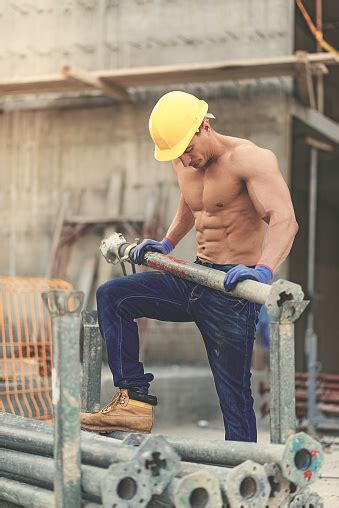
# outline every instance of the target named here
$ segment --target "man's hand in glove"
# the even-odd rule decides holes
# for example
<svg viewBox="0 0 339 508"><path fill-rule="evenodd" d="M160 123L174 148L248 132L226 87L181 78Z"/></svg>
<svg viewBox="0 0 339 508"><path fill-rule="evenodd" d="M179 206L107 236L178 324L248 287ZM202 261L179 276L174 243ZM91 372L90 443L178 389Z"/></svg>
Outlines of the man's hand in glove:
<svg viewBox="0 0 339 508"><path fill-rule="evenodd" d="M142 264L143 258L146 251L158 252L166 255L170 253L174 249L174 245L169 239L165 237L161 242L150 239L143 240L140 244L135 247L131 253L131 258L132 262L139 265Z"/></svg>
<svg viewBox="0 0 339 508"><path fill-rule="evenodd" d="M244 265L240 264L230 269L227 273L224 280L224 285L225 291L230 291L235 288L238 282L249 279L268 284L272 281L273 273L271 268L265 265L256 265L255 268L250 268Z"/></svg>

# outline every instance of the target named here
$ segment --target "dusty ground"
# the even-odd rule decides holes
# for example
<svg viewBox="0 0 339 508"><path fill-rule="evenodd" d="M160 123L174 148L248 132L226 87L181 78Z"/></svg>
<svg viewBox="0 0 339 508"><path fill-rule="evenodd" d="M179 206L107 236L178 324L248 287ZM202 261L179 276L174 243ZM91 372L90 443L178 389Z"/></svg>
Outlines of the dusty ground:
<svg viewBox="0 0 339 508"><path fill-rule="evenodd" d="M321 479L316 482L311 486L311 490L315 491L323 498L324 504L324 508L339 508L339 439L337 438L333 444L324 446L325 458L324 465L322 469ZM161 433L165 435L178 435L182 437L194 437L206 439L224 439L224 434L222 421L206 422L208 426L199 426L198 422L190 424L184 424L175 426L171 426L163 424L159 425L155 424L154 432ZM259 429L259 436L258 441L262 443L270 443L269 431L266 429ZM200 422L200 425L204 425L204 422Z"/></svg>

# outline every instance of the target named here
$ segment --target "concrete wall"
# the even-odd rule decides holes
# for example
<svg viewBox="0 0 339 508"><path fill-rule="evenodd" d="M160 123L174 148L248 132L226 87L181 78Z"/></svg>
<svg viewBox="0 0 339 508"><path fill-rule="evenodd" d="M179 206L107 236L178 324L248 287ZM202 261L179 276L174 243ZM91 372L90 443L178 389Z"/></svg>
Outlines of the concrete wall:
<svg viewBox="0 0 339 508"><path fill-rule="evenodd" d="M0 145L2 170L0 176L0 209L3 219L0 225L0 241L7 247L0 252L0 265L2 274L44 276L57 213L63 193L70 192L73 212L92 214L104 213L103 205L109 179L112 171L123 170L126 175L124 213L143 212L151 186L163 180L171 187L167 224L175 212L178 191L170 164L158 164L153 157L153 148L147 128L149 114L155 102L164 90L158 89L132 93L132 103L118 105L109 100L99 107L88 97L79 108L79 102L69 103L74 107L19 111L16 99L0 99L4 111L0 118ZM13 0L5 3L0 13L0 79L38 75L57 71L66 63L87 69L108 68L210 61L286 54L291 53L293 1L278 0L179 1L173 0L66 0L58 2L43 0L33 2ZM289 138L289 121L286 107L290 86L285 80L253 82L185 87L210 102L210 109L218 116L214 126L221 132L250 139L273 150L278 156L284 174L288 180ZM191 235L175 253L191 260L194 255L194 239ZM38 109L42 98L33 98Z"/></svg>
<svg viewBox="0 0 339 508"><path fill-rule="evenodd" d="M1 213L0 236L4 245L9 245L11 249L0 249L0 265L4 274L40 276L44 275L56 217L63 192L68 191L72 194L71 206L73 212L97 215L104 214L104 200L110 175L114 170L123 170L126 175L124 213L133 215L144 211L150 187L160 181L167 182L171 187L167 224L175 212L178 196L176 181L170 163L158 163L153 156L153 147L147 128L148 117L153 104L139 104L75 110L13 112L0 115L0 140L4 163L0 176ZM272 94L260 95L248 92L241 99L225 97L210 100L210 108L217 116L215 126L218 131L251 139L261 145L271 148L278 155L283 173L287 176L288 160L287 142L289 125L286 110L287 97L275 90ZM194 241L191 236L189 243L178 247L176 253L190 259L193 255Z"/></svg>
<svg viewBox="0 0 339 508"><path fill-rule="evenodd" d="M261 56L282 55L291 52L292 36L293 1L278 0L164 0L10 0L2 3L0 13L0 78L35 75L55 72L67 63L91 70L103 68L113 68L210 61Z"/></svg>

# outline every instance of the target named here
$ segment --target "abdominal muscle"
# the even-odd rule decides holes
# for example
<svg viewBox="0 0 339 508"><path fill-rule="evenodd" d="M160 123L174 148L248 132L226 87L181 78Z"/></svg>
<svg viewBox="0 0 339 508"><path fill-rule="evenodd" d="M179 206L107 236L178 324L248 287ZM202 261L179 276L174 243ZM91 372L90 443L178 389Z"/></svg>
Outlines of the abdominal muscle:
<svg viewBox="0 0 339 508"><path fill-rule="evenodd" d="M254 210L244 210L238 211L225 210L215 213L208 212L204 210L193 212L195 220L196 238L198 246L197 252L197 256L203 260L218 264L234 264L255 265L260 259L265 226L261 218L256 214Z"/></svg>

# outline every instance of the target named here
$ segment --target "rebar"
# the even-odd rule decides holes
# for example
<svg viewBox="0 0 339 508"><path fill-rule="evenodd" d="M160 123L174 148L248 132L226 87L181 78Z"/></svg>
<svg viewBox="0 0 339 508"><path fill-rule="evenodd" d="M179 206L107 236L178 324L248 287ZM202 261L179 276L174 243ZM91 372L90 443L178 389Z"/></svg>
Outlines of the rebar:
<svg viewBox="0 0 339 508"><path fill-rule="evenodd" d="M42 293L42 297L51 315L53 331L53 345L52 392L55 426L54 452L55 464L55 508L80 508L80 380L80 356L79 341L80 315L84 294L79 291L50 291L46 293Z"/></svg>
<svg viewBox="0 0 339 508"><path fill-rule="evenodd" d="M82 463L95 466L107 468L113 463L134 460L140 462L141 467L147 472L152 494L160 494L179 470L180 458L162 436L147 435L144 441L140 447L134 448L106 437L81 431L81 453ZM0 447L52 457L53 453L53 426L42 422L0 412Z"/></svg>
<svg viewBox="0 0 339 508"><path fill-rule="evenodd" d="M301 432L287 438L286 444L263 444L247 442L212 440L207 440L166 436L167 441L181 457L185 461L199 463L236 466L247 460L251 460L260 464L273 463L279 465L284 477L291 482L304 487L314 482L319 476L324 457L320 443L305 433ZM124 439L124 443L130 442L124 432L113 432L112 437L119 439Z"/></svg>

